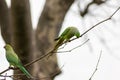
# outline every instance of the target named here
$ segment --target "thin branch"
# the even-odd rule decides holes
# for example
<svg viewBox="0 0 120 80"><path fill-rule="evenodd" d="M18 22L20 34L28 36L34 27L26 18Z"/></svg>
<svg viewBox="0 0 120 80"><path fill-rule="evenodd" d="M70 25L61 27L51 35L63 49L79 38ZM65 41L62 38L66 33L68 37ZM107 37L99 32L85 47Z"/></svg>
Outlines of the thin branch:
<svg viewBox="0 0 120 80"><path fill-rule="evenodd" d="M119 9L120 11L120 7L119 7L114 11L116 12L112 12L114 13L109 17L106 19L99 22L87 30L83 33L81 35L79 38L82 37L84 35L89 32L89 31L93 29L102 23L103 23L111 19L118 11ZM75 38L71 40L68 42L74 41L72 40L78 39L78 38ZM65 43L66 43L66 42L65 41Z"/></svg>
<svg viewBox="0 0 120 80"><path fill-rule="evenodd" d="M115 14L120 8L120 6L111 16L104 20L99 22L99 23L96 24L92 27L86 31L82 34L81 34L80 38L81 37L94 28L100 24L109 20L114 16L112 15L116 15Z"/></svg>
<svg viewBox="0 0 120 80"><path fill-rule="evenodd" d="M12 75L11 76L5 75L0 75L0 77L10 77L11 79Z"/></svg>
<svg viewBox="0 0 120 80"><path fill-rule="evenodd" d="M99 57L99 58L94 71L89 79L90 80L91 80L94 75L98 69L98 65L99 65L102 53L102 52L101 50Z"/></svg>
<svg viewBox="0 0 120 80"><path fill-rule="evenodd" d="M43 55L35 60L34 60L24 66L26 67L40 60L41 60L47 56L51 54L49 53L54 53L53 49L52 51L48 52L47 54ZM9 68L1 72L0 73L1 74L5 73L6 72L11 69L15 70L19 69L17 68L9 67Z"/></svg>
<svg viewBox="0 0 120 80"><path fill-rule="evenodd" d="M78 46L66 51L61 51L55 53L61 53L70 52L82 46L90 40L88 39L80 45L78 45Z"/></svg>
<svg viewBox="0 0 120 80"><path fill-rule="evenodd" d="M7 67L9 68L5 70L1 72L0 71L0 75L10 70L10 69L15 70L19 69L16 67Z"/></svg>
<svg viewBox="0 0 120 80"><path fill-rule="evenodd" d="M35 60L34 60L24 66L28 66L38 61L43 59L44 58L48 56L52 53L56 53L54 50L53 48L53 50L44 55L43 55ZM86 43L89 39L82 44L70 50L73 50L79 47L80 47ZM71 51L66 51L69 52ZM59 53L60 53L60 52L59 51Z"/></svg>
<svg viewBox="0 0 120 80"><path fill-rule="evenodd" d="M6 80L6 77L8 77L7 74L7 72L4 77L4 75L0 75L0 77L3 77L5 79L0 79L1 80ZM9 75L9 77L10 77L10 76Z"/></svg>
<svg viewBox="0 0 120 80"><path fill-rule="evenodd" d="M24 66L28 66L40 60L41 60L47 56L51 53L53 52L51 51L47 53L34 60Z"/></svg>
<svg viewBox="0 0 120 80"><path fill-rule="evenodd" d="M67 44L66 42L63 47L61 44L62 47L58 48L58 50L60 50L64 48Z"/></svg>
<svg viewBox="0 0 120 80"><path fill-rule="evenodd" d="M15 80L19 80L20 79L21 80L21 77L14 78L16 77L13 76L25 76L25 74L19 74L9 75L5 74L7 75L0 75L0 77L4 77L4 78L8 77L14 79ZM39 80L36 78L32 79L29 80ZM4 80L6 80L5 78ZM0 78L0 80L1 80L1 79Z"/></svg>
<svg viewBox="0 0 120 80"><path fill-rule="evenodd" d="M1 72L0 71L0 75L8 71L9 70L11 69L9 68L5 70Z"/></svg>

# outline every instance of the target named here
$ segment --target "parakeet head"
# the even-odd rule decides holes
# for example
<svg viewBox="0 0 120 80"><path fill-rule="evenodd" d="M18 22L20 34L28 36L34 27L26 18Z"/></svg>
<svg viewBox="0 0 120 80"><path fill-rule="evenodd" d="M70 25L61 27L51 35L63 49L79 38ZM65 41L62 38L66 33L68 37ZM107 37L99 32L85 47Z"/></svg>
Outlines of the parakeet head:
<svg viewBox="0 0 120 80"><path fill-rule="evenodd" d="M7 44L3 47L7 50L8 50L12 49L11 45Z"/></svg>

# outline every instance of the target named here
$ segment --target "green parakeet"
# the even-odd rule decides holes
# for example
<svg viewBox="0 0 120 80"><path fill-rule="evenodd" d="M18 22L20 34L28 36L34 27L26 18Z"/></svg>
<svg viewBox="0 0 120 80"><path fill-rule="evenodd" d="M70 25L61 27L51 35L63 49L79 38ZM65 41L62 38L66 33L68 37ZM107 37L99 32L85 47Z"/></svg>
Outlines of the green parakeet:
<svg viewBox="0 0 120 80"><path fill-rule="evenodd" d="M80 35L79 30L75 27L70 27L66 28L62 34L61 33L60 37L59 37L54 40L58 42L56 44L54 50L58 49L63 43L68 41L74 36L78 37L76 38L80 37Z"/></svg>
<svg viewBox="0 0 120 80"><path fill-rule="evenodd" d="M4 47L6 51L6 57L10 65L11 66L18 67L28 78L32 78L32 77L29 73L23 66L19 58L13 49L11 45L7 44L4 46Z"/></svg>

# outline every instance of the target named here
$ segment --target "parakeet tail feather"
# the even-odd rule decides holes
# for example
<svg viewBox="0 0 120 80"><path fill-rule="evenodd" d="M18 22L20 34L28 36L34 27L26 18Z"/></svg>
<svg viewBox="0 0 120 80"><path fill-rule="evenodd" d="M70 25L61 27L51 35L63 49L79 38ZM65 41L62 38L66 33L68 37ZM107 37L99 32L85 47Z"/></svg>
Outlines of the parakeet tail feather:
<svg viewBox="0 0 120 80"><path fill-rule="evenodd" d="M23 73L29 78L34 78L30 75L32 74L28 74L30 73L22 66L18 66Z"/></svg>

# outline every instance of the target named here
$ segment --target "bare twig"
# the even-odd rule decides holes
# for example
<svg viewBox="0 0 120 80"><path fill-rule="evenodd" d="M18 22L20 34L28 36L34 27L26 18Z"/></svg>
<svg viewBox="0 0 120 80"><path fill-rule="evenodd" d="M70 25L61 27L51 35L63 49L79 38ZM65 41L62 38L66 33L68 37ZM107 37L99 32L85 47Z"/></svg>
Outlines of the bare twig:
<svg viewBox="0 0 120 80"><path fill-rule="evenodd" d="M52 53L56 53L54 50L53 48L53 50L44 55L43 55L35 60L34 60L24 66L28 66L40 60L41 60L47 56L48 56ZM87 41L83 43L83 44L72 49L73 50L81 46L87 42L88 40ZM69 51L68 51L66 52L71 52ZM60 53L60 52L59 51L59 53Z"/></svg>
<svg viewBox="0 0 120 80"><path fill-rule="evenodd" d="M9 68L5 70L1 72L0 71L0 75L10 70L10 69L15 70L19 69L16 67L7 67Z"/></svg>
<svg viewBox="0 0 120 80"><path fill-rule="evenodd" d="M101 50L98 61L96 65L95 69L92 74L90 78L88 79L91 80L94 75L98 69L98 65L99 65L102 53L102 52Z"/></svg>
<svg viewBox="0 0 120 80"><path fill-rule="evenodd" d="M8 71L9 70L11 69L9 68L5 70L1 72L0 71L0 75Z"/></svg>
<svg viewBox="0 0 120 80"><path fill-rule="evenodd" d="M4 75L0 75L0 77L10 77L11 78L13 76Z"/></svg>
<svg viewBox="0 0 120 80"><path fill-rule="evenodd" d="M81 16L84 17L89 11L90 6L92 6L94 4L100 5L106 2L107 0L102 1L104 0L93 0L89 3L88 3L83 11L81 11L79 2L78 4L79 10Z"/></svg>
<svg viewBox="0 0 120 80"><path fill-rule="evenodd" d="M120 7L119 7L114 11L116 12L112 12L114 13L109 17L106 19L99 22L87 30L83 33L81 35L79 38L86 34L87 33L91 30L93 29L102 23L103 23L109 20L116 14L119 9L120 11ZM72 41L76 39L79 39L77 38L73 38L75 39L69 40ZM65 41L65 43L66 43L66 42Z"/></svg>
<svg viewBox="0 0 120 80"><path fill-rule="evenodd" d="M47 56L51 53L53 53L53 51L51 51L47 53L34 60L24 66L28 66L40 60L41 60Z"/></svg>
<svg viewBox="0 0 120 80"><path fill-rule="evenodd" d="M3 77L4 78L4 80L6 80L6 78L11 78L15 80L19 80L19 79L22 80L20 79L21 77L18 76L25 76L25 74L14 74L14 75L7 75L6 73L5 75L0 75L0 77ZM31 79L30 80L39 80L37 78ZM16 78L14 76L17 76ZM1 80L1 79L0 80ZM3 79L2 80L3 80Z"/></svg>
<svg viewBox="0 0 120 80"><path fill-rule="evenodd" d="M57 49L59 50L63 49L67 44L66 42L64 45L65 46L63 46Z"/></svg>
<svg viewBox="0 0 120 80"><path fill-rule="evenodd" d="M55 53L61 53L70 52L82 46L90 40L88 39L80 45L78 45L78 46L66 51L59 51Z"/></svg>

